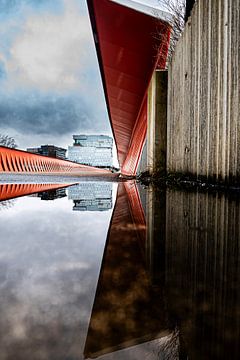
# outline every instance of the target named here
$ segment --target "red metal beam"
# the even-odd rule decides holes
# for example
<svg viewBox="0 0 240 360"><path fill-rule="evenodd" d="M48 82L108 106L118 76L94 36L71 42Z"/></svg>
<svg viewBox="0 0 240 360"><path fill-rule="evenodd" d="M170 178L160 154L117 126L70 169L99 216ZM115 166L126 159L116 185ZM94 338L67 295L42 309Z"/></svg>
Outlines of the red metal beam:
<svg viewBox="0 0 240 360"><path fill-rule="evenodd" d="M37 173L66 173L79 175L110 174L112 173L108 170L106 170L84 165L78 164L70 161L33 154L25 151L13 149L5 147L0 147L0 172Z"/></svg>
<svg viewBox="0 0 240 360"><path fill-rule="evenodd" d="M0 184L0 201L4 201L15 198L32 194L45 191L58 189L67 187L71 185L72 184L20 184Z"/></svg>
<svg viewBox="0 0 240 360"><path fill-rule="evenodd" d="M154 17L139 12L109 0L88 0L88 5L103 83L109 115L116 143L119 161L122 173L133 176L136 172L138 163L142 150L146 135L147 123L147 91L153 73L156 67L163 69L165 67L170 34L170 26L163 21Z"/></svg>

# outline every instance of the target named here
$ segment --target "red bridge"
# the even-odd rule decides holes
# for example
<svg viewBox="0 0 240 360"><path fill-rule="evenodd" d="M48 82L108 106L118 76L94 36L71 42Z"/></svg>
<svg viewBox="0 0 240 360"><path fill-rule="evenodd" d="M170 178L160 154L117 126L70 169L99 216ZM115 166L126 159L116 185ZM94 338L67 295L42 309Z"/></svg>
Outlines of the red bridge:
<svg viewBox="0 0 240 360"><path fill-rule="evenodd" d="M72 184L61 184L63 185L57 184L27 184L23 183L25 184L0 184L0 202L20 197L37 193L45 191L54 190L61 188L64 188L69 186Z"/></svg>
<svg viewBox="0 0 240 360"><path fill-rule="evenodd" d="M147 126L148 100L147 94L150 82L155 69L165 69L170 36L170 27L168 23L168 14L161 11L156 19L152 8L141 5L140 12L130 7L134 2L128 1L128 7L111 0L87 0L92 27L102 78L106 101L110 120L116 144L121 173L127 175L135 175L141 155L146 136ZM110 174L110 171L95 168L53 158L32 154L27 152L0 147L0 172L66 173L90 175L94 173ZM148 14L142 12L143 9L148 10Z"/></svg>
<svg viewBox="0 0 240 360"><path fill-rule="evenodd" d="M162 11L158 11L158 17L154 16L154 10L142 5L139 11L110 0L87 0L89 11L102 79L109 116L117 148L118 158L122 174L135 175L141 155L146 136L147 126L147 98L148 88L155 68L165 69L170 36L170 28L168 24L169 14ZM148 11L148 14L143 13L144 9ZM127 3L134 4L133 0Z"/></svg>
<svg viewBox="0 0 240 360"><path fill-rule="evenodd" d="M62 160L45 156L33 154L25 151L7 148L7 147L0 147L0 172L35 173L60 173L75 175L86 175L84 176L95 174L111 174L111 172L107 170L101 169L96 168L79 164L69 161Z"/></svg>

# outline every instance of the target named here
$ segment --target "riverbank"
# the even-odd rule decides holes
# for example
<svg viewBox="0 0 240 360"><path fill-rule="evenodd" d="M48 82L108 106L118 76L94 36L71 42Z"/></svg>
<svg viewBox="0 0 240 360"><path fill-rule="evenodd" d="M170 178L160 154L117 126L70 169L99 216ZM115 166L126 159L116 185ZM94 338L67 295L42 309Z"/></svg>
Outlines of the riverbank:
<svg viewBox="0 0 240 360"><path fill-rule="evenodd" d="M158 173L150 174L149 172L145 172L137 176L137 180L141 183L146 186L151 185L161 188L165 187L191 191L214 192L229 192L234 193L240 195L240 181L239 183L231 181L228 182L202 176L197 177L191 174L173 173L164 174L162 173Z"/></svg>

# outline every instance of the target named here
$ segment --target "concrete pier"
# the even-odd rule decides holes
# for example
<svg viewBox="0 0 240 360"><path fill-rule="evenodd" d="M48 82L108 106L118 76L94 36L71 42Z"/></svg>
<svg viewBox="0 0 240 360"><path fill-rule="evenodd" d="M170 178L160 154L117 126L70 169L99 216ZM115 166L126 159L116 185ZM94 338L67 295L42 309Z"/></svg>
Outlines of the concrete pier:
<svg viewBox="0 0 240 360"><path fill-rule="evenodd" d="M240 112L239 101L240 91L239 87L240 71L240 39L239 35L240 17L240 0L233 0L203 1L197 0L194 6L183 33L177 44L169 69L168 114L168 135L167 168L169 172L189 173L197 177L206 177L224 181L239 182L240 176L240 131L239 120Z"/></svg>
<svg viewBox="0 0 240 360"><path fill-rule="evenodd" d="M166 161L167 139L167 101L168 75L167 71L158 70L155 71L149 88L148 97L148 116L147 139L147 169L150 173L159 172L165 172L166 168Z"/></svg>

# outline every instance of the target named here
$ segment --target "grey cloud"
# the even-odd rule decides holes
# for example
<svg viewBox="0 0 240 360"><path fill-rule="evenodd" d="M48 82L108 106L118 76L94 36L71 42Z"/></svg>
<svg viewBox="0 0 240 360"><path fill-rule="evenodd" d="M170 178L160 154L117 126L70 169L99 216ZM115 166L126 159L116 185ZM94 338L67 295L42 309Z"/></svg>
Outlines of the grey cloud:
<svg viewBox="0 0 240 360"><path fill-rule="evenodd" d="M0 60L0 79L2 79L6 77L6 73L5 66L3 62L3 61Z"/></svg>
<svg viewBox="0 0 240 360"><path fill-rule="evenodd" d="M10 99L0 100L0 128L8 128L13 129L19 133L39 135L43 134L58 135L62 135L76 132L80 127L82 130L103 129L107 126L106 121L96 121L95 115L91 108L80 99L64 97L53 97L55 96L31 99L31 97L19 100Z"/></svg>
<svg viewBox="0 0 240 360"><path fill-rule="evenodd" d="M9 12L12 9L16 8L18 6L19 2L20 1L14 0L1 0L0 3L0 9L1 13L5 12Z"/></svg>
<svg viewBox="0 0 240 360"><path fill-rule="evenodd" d="M2 49L0 56L0 132L14 137L20 148L25 148L45 142L57 144L65 146L71 142L71 135L76 132L97 133L105 133L112 134L106 110L98 67L86 10L85 0L0 0L0 16L3 20L1 37Z"/></svg>
<svg viewBox="0 0 240 360"><path fill-rule="evenodd" d="M0 12L1 14L6 13L8 13L19 10L22 5L25 5L36 6L40 7L44 5L49 5L50 1L53 4L61 4L62 2L62 0L50 0L52 1L46 0L0 0Z"/></svg>

